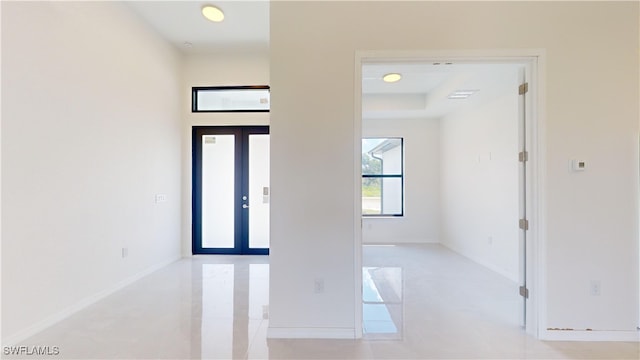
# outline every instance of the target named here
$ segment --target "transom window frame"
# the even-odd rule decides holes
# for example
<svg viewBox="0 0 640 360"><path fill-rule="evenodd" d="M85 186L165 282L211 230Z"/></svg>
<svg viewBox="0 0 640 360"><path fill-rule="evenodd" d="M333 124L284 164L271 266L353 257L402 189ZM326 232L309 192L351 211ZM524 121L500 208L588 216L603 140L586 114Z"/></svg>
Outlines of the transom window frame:
<svg viewBox="0 0 640 360"><path fill-rule="evenodd" d="M191 102L191 113L233 113L242 112L246 113L257 112L270 112L270 97L268 100L267 109L245 109L241 108L233 109L207 110L200 110L198 104L198 93L208 91L220 91L220 92L237 90L244 91L249 91L264 90L270 94L270 85L245 85L243 86L200 86L192 87Z"/></svg>
<svg viewBox="0 0 640 360"><path fill-rule="evenodd" d="M404 141L404 137L400 136L367 136L362 138L362 140L379 139L400 139L400 157L401 155L400 164L400 174L364 174L361 169L361 176L363 180L366 179L377 178L381 179L390 178L399 178L401 183L401 191L400 198L401 204L400 209L400 213L383 213L383 200L382 185L381 188L381 214L369 214L361 213L363 217L373 218L388 217L404 217L405 211L405 183L404 179L405 167L404 155L405 150Z"/></svg>

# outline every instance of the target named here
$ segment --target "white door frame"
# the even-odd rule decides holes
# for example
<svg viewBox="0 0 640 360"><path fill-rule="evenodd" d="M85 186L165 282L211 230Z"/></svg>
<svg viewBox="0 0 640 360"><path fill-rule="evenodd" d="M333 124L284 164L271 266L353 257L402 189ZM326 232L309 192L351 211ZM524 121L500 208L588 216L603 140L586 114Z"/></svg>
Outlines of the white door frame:
<svg viewBox="0 0 640 360"><path fill-rule="evenodd" d="M545 96L546 52L542 49L518 49L516 50L453 50L431 51L356 51L355 57L354 132L354 232L355 236L354 243L355 312L354 323L356 338L362 338L362 220L361 197L361 157L362 119L362 65L366 63L379 63L404 61L411 62L456 62L479 63L523 63L528 69L527 80L529 84L529 91L526 95L526 142L529 155L526 177L526 204L529 227L527 234L526 264L527 284L529 291L526 314L527 320L526 333L540 339L542 329L546 329L546 210L546 189L544 177L546 145L545 132Z"/></svg>

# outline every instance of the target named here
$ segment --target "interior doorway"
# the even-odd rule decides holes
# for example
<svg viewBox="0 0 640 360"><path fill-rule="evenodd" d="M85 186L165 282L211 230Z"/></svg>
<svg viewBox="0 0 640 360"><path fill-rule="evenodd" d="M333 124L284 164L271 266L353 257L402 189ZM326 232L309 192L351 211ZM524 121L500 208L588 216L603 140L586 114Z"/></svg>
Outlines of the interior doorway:
<svg viewBox="0 0 640 360"><path fill-rule="evenodd" d="M193 127L193 222L193 254L243 254L266 255L269 251L269 204L270 200L269 169L269 128L265 126L256 126L234 127L228 126L206 127Z"/></svg>
<svg viewBox="0 0 640 360"><path fill-rule="evenodd" d="M530 227L535 185L527 168L532 159L528 145L533 143L535 123L532 91L535 87L537 57L506 58L436 57L395 58L391 55L363 54L356 60L361 69L359 83L360 110L357 117L360 139L387 137L403 138L406 171L403 190L405 207L401 219L367 217L361 212L360 246L439 244L513 281L515 294L521 296L517 322L531 333L536 332L535 309L532 303L533 257L528 239L531 235ZM384 82L383 77L396 73L401 79L395 82ZM365 154L360 152L357 172L361 177ZM370 269L364 258L366 252L359 248L360 264ZM421 177L422 188L411 183L412 175ZM371 286L371 276L361 274L364 285ZM367 321L365 313L361 313L363 325ZM418 169L430 161L430 168ZM421 210L415 204L428 203ZM357 206L363 208L362 198ZM436 135L437 143L430 142ZM423 184L431 184L428 190ZM432 224L436 229L427 229Z"/></svg>

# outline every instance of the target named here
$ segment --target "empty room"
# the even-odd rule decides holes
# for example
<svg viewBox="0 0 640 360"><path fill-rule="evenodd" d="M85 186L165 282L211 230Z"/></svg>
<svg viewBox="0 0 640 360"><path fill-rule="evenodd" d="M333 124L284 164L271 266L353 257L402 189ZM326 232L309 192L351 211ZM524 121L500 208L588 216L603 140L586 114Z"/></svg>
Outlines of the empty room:
<svg viewBox="0 0 640 360"><path fill-rule="evenodd" d="M403 289L423 293L407 303L417 306L409 316L398 310L388 328L370 312L377 305L364 298L364 336L398 335L407 321L419 322L423 328L433 325L432 332L436 333L446 327L442 321L416 321L421 317L443 317L448 307L457 317L466 313L516 329L524 327L524 299L518 296L519 284L524 282L524 232L519 227L520 208L524 208L524 164L518 160L519 149L524 147L524 95L518 90L525 73L526 63L453 63L449 61L431 62L380 63L363 65L362 155L363 229L363 275L379 299L391 311L394 303L403 305ZM459 330L478 327L471 318L457 323ZM386 296L378 292L384 287L396 289ZM388 77L395 74L397 79L390 81ZM383 274L377 281L375 273ZM426 310L419 316L417 309ZM390 278L389 270L397 274Z"/></svg>
<svg viewBox="0 0 640 360"><path fill-rule="evenodd" d="M640 145L639 3L632 1L1 1L1 282L2 357L68 359L175 358L638 358L640 315L639 165ZM221 100L219 92L234 92L236 102ZM381 80L387 74L400 74L396 83Z"/></svg>

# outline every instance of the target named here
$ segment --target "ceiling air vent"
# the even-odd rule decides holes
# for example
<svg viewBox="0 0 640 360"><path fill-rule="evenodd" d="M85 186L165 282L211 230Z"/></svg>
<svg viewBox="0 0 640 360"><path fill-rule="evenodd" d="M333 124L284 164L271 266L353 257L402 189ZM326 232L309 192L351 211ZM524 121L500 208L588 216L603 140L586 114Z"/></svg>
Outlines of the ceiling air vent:
<svg viewBox="0 0 640 360"><path fill-rule="evenodd" d="M465 99L478 92L480 90L457 90L449 94L447 98L450 99Z"/></svg>

